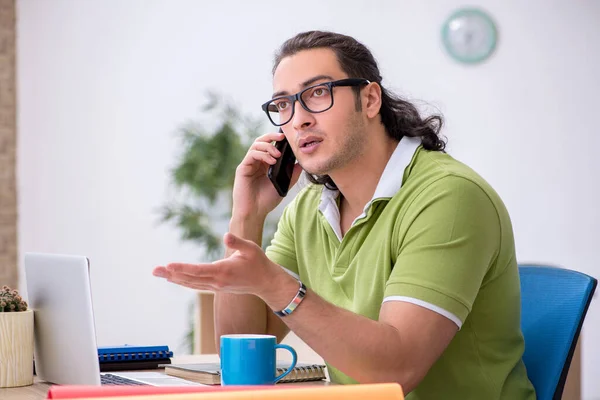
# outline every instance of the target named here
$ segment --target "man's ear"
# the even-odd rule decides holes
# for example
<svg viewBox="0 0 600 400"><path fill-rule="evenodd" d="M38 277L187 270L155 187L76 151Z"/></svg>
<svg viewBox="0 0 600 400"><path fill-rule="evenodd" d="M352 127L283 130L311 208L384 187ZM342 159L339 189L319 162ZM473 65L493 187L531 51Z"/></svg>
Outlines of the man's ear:
<svg viewBox="0 0 600 400"><path fill-rule="evenodd" d="M367 117L371 119L376 117L379 113L381 107L382 101L382 92L381 87L377 82L372 82L366 86L363 91L363 97L362 101L365 112L366 110Z"/></svg>

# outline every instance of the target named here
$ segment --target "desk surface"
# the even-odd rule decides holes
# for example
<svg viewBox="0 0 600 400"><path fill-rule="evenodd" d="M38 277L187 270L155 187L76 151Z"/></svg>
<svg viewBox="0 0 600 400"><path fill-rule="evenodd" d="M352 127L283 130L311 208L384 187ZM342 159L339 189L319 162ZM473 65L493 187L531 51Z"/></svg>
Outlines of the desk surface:
<svg viewBox="0 0 600 400"><path fill-rule="evenodd" d="M34 377L34 383L33 385L16 388L0 389L0 400L42 400L46 398L47 392L51 384L41 381ZM203 355L193 355L176 357L171 361L174 363L191 363L214 362L219 362L219 357L215 354L207 354ZM327 382L308 382L302 384L327 384Z"/></svg>

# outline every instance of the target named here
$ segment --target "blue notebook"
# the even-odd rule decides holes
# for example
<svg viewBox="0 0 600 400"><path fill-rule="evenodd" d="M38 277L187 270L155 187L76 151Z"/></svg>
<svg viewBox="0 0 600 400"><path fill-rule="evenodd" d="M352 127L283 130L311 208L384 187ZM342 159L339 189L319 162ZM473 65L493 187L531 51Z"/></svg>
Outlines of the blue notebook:
<svg viewBox="0 0 600 400"><path fill-rule="evenodd" d="M98 352L99 362L129 361L142 360L149 360L170 358L173 356L173 352L169 350L168 346L140 346L125 345L121 346L110 346L98 347Z"/></svg>

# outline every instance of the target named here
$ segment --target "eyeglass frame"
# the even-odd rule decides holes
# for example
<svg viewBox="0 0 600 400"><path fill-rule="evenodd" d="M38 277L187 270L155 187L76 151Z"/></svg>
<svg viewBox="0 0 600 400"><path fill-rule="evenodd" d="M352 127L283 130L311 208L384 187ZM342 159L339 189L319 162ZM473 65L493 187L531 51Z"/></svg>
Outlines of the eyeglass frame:
<svg viewBox="0 0 600 400"><path fill-rule="evenodd" d="M365 84L366 86L372 82L363 78L346 78L339 80L319 83L308 87L293 95L281 96L271 99L260 106L265 113L266 113L268 118L273 125L279 127L288 123L293 119L295 112L295 102L298 101L303 108L308 112L315 114L321 113L327 111L332 108L334 104L333 87L353 87ZM331 105L326 109L319 111L313 111L308 108L302 98L303 93L316 87L326 85L331 93ZM276 124L271 117L267 106L274 101L287 98L291 103L292 111L289 119L285 122L280 124Z"/></svg>

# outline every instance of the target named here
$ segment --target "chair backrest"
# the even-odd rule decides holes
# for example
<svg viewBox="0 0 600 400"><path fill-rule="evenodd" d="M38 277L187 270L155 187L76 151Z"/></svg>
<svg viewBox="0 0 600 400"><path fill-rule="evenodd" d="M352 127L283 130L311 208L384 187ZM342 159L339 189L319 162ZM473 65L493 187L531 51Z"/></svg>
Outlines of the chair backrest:
<svg viewBox="0 0 600 400"><path fill-rule="evenodd" d="M597 280L583 273L555 267L530 265L519 265L522 309L521 326L525 341L524 363L529 377L535 388L538 399L543 400L561 398L570 364L585 316L597 284Z"/></svg>

